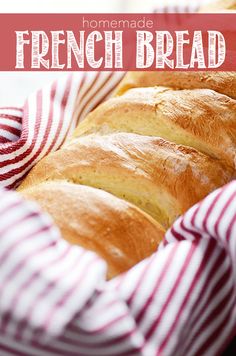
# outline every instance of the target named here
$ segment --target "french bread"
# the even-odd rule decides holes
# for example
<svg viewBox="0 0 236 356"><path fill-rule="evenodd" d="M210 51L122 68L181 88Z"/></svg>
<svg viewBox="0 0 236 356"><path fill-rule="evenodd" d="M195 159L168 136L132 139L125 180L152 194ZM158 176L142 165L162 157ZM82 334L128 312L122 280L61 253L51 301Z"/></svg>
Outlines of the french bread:
<svg viewBox="0 0 236 356"><path fill-rule="evenodd" d="M170 87L176 89L211 89L219 93L224 94L232 98L236 99L236 72L212 72L204 71L206 72L194 71L155 71L151 72L147 71L141 72L133 72L128 72L123 79L114 92L114 96L123 94L129 89L137 87L142 87L163 86Z"/></svg>
<svg viewBox="0 0 236 356"><path fill-rule="evenodd" d="M211 191L231 180L234 174L234 169L227 165L222 161L208 156L190 147L179 145L158 137L152 137L128 133L116 133L108 135L90 135L75 139L56 152L50 154L39 162L31 171L20 187L21 191L30 187L37 187L38 183L56 181L66 181L86 185L105 190L136 205L154 218L166 229L173 223L175 219L183 213L196 202L200 200Z"/></svg>
<svg viewBox="0 0 236 356"><path fill-rule="evenodd" d="M68 182L65 180L54 180L31 186L22 192L24 197L38 202L44 211L46 211L53 217L54 221L67 241L73 244L78 244L87 249L94 251L108 263L108 272L107 276L109 279L127 270L137 263L153 253L164 236L164 229L153 219L135 206L104 191L86 186Z"/></svg>
<svg viewBox="0 0 236 356"><path fill-rule="evenodd" d="M75 137L96 133L101 134L108 134L114 132L131 132L143 135L154 136L159 136L167 140L183 145L192 147L201 152L211 157L223 160L232 167L236 167L236 100L230 98L226 96L209 89L178 90L162 87L149 87L145 88L136 88L128 90L121 96L109 99L88 115L86 119L81 123L75 131Z"/></svg>

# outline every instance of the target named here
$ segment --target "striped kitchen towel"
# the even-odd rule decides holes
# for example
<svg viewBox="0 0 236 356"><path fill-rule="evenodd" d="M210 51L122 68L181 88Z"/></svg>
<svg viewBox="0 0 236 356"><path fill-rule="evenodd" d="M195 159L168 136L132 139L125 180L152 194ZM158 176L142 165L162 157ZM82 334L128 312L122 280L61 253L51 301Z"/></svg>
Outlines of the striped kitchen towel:
<svg viewBox="0 0 236 356"><path fill-rule="evenodd" d="M96 254L69 244L61 238L60 233L47 215L41 213L37 205L22 200L18 194L2 187L13 188L19 183L30 168L50 151L58 149L70 135L79 120L109 95L122 77L123 73L79 73L70 75L31 95L27 100L23 108L1 108L0 113L0 178L1 186L0 195L0 355L102 355L190 355L219 355L236 333L236 181L214 192L179 219L167 233L163 243L152 257L143 261L126 273L109 282L105 281L106 265Z"/></svg>
<svg viewBox="0 0 236 356"><path fill-rule="evenodd" d="M0 190L0 336L0 355L36 356L119 355L145 355L212 356L219 355L235 335L236 325L236 180L224 187L215 191L177 220L167 233L164 241L155 254L140 263L126 273L108 282L105 281L106 265L98 256L77 246L70 245L62 239L58 230L53 224L49 216L42 214L36 204L23 201L17 193L3 189Z"/></svg>

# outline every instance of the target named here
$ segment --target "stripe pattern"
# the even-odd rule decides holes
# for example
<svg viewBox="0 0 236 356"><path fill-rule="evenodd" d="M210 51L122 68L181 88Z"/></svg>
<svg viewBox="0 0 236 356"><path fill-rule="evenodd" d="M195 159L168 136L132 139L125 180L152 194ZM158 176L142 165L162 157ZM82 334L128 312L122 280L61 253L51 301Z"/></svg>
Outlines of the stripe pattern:
<svg viewBox="0 0 236 356"><path fill-rule="evenodd" d="M122 72L111 73L107 72L88 72L86 73L79 73L63 77L50 85L30 95L22 108L4 108L0 109L0 185L9 188L15 188L22 180L28 171L41 159L50 152L58 149L72 133L79 121L83 120L87 113L97 106L101 101L108 97L124 75Z"/></svg>
<svg viewBox="0 0 236 356"><path fill-rule="evenodd" d="M0 111L0 144L4 144L14 142L18 140L21 134L22 128L22 118L23 114L21 108L7 107L5 108L1 108Z"/></svg>
<svg viewBox="0 0 236 356"><path fill-rule="evenodd" d="M162 244L154 255L140 263L126 273L109 282L105 282L106 267L104 262L93 253L76 246L72 246L62 239L59 232L47 215L41 214L36 204L22 201L16 193L1 189L0 194L1 203L0 214L1 221L0 230L0 345L1 355L97 355L191 355L219 355L235 334L236 322L236 180L212 193L200 203L191 208L184 216L178 219L167 233Z"/></svg>

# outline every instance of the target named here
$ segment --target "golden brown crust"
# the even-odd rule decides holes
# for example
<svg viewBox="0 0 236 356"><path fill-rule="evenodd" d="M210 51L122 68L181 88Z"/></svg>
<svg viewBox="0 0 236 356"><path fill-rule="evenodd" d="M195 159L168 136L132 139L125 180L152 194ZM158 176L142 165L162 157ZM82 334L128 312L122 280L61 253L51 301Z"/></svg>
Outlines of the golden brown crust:
<svg viewBox="0 0 236 356"><path fill-rule="evenodd" d="M49 155L38 163L32 170L22 184L19 190L25 189L36 185L41 182L53 180L64 180L103 189L136 205L151 215L165 227L169 227L177 217L216 188L231 180L234 173L232 169L220 161L209 157L191 148L175 144L157 137L150 137L126 133L117 133L105 136L94 135L82 137L73 141L68 145L56 152Z"/></svg>
<svg viewBox="0 0 236 356"><path fill-rule="evenodd" d="M179 90L177 91L162 87L149 87L147 88L136 88L128 90L122 96L111 99L105 102L87 116L87 118L80 124L75 132L75 136L79 136L94 133L106 134L113 132L132 132L144 135L158 136L176 143L181 144L195 148L204 153L216 158L224 159L231 167L236 167L236 100L208 89Z"/></svg>
<svg viewBox="0 0 236 356"><path fill-rule="evenodd" d="M236 99L236 72L207 72L171 71L163 71L165 72L158 71L154 72L147 71L143 72L128 72L117 88L113 95L121 95L125 93L128 89L137 87L141 87L162 86L171 87L175 89L211 89L222 94L228 95L228 96Z"/></svg>
<svg viewBox="0 0 236 356"><path fill-rule="evenodd" d="M63 181L54 181L35 185L21 192L25 198L37 201L41 205L42 209L50 214L61 231L63 237L69 242L73 244L77 244L87 249L94 251L108 262L108 278L111 278L127 270L140 261L149 256L156 251L157 247L164 235L164 230L156 221L133 205L106 192L93 188Z"/></svg>

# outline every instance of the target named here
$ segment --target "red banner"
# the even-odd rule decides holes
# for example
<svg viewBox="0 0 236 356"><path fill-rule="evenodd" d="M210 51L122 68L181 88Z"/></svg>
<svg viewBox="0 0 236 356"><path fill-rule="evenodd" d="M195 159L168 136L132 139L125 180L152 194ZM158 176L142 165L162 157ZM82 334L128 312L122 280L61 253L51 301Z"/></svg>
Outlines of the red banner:
<svg viewBox="0 0 236 356"><path fill-rule="evenodd" d="M1 27L0 38L1 47L0 70L4 71L23 70L63 71L104 70L200 70L219 70L236 71L236 14L0 14Z"/></svg>

